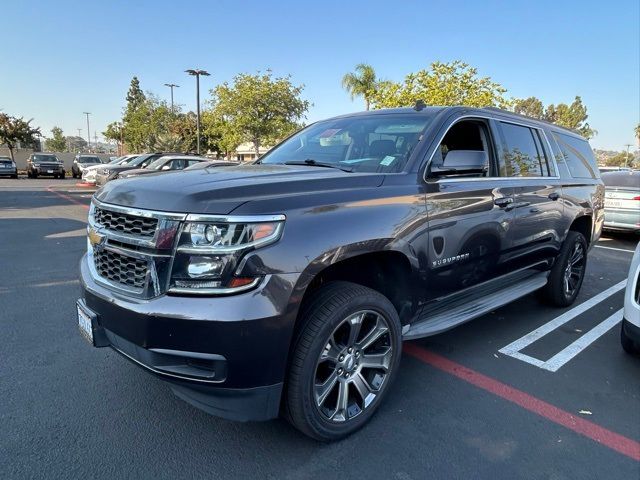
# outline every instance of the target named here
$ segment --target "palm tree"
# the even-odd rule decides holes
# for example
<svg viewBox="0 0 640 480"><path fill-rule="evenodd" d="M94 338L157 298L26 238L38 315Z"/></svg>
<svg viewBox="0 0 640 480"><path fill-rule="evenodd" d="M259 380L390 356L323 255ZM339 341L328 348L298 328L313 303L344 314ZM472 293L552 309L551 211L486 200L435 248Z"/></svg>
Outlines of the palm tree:
<svg viewBox="0 0 640 480"><path fill-rule="evenodd" d="M634 130L636 138L640 146L640 123L638 124L637 124Z"/></svg>
<svg viewBox="0 0 640 480"><path fill-rule="evenodd" d="M366 110L369 110L370 106L370 94L376 87L377 83L376 74L374 68L367 64L362 63L355 66L355 72L345 74L342 80L342 87L349 92L352 100L356 97L364 97Z"/></svg>

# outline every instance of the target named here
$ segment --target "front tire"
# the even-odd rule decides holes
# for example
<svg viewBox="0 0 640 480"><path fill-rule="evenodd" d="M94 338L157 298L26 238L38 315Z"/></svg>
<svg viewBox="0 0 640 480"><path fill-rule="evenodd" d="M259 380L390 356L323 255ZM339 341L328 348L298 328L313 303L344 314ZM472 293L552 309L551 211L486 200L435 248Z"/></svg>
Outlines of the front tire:
<svg viewBox="0 0 640 480"><path fill-rule="evenodd" d="M569 231L554 265L549 276L547 285L541 289L541 296L544 301L558 307L567 307L574 303L583 282L587 264L587 243L585 237L580 233L576 231Z"/></svg>
<svg viewBox="0 0 640 480"><path fill-rule="evenodd" d="M396 375L401 355L401 327L397 311L388 299L376 291L363 286L347 282L331 282L313 294L313 298L303 310L301 320L304 326L295 339L285 395L285 407L288 419L295 427L310 437L322 441L332 441L340 439L354 432L366 424L380 405Z"/></svg>

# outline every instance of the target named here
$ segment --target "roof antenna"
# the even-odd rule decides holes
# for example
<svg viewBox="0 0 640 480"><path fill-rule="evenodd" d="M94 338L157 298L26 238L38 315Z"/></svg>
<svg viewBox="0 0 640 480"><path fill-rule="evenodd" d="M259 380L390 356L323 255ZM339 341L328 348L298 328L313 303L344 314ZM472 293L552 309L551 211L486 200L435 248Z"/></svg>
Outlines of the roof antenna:
<svg viewBox="0 0 640 480"><path fill-rule="evenodd" d="M415 102L414 109L414 110L418 111L422 111L426 106L425 102L421 99L419 99Z"/></svg>

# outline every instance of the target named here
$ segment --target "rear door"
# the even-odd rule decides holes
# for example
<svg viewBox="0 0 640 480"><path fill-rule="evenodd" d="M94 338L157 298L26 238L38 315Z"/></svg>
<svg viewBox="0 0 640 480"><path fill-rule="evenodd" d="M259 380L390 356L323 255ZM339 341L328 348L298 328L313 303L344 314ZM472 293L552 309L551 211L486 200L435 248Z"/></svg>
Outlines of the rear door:
<svg viewBox="0 0 640 480"><path fill-rule="evenodd" d="M545 132L533 126L501 120L498 123L502 145L501 157L506 169L506 174L514 180L514 199L513 208L515 215L512 238L512 250L510 256L516 267L526 267L549 260L555 256L559 250L564 233L562 190Z"/></svg>

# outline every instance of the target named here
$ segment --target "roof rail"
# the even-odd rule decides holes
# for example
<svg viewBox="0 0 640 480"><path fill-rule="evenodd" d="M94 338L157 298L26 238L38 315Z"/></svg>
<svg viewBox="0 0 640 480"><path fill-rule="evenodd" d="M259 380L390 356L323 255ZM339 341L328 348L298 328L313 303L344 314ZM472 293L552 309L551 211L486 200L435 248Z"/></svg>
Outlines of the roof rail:
<svg viewBox="0 0 640 480"><path fill-rule="evenodd" d="M508 115L520 117L529 120L541 123L543 123L552 127L570 132L580 136L583 136L577 130L565 127L546 120L522 114L504 109L497 107L490 106L488 107L484 107L485 110L490 110L499 113L503 113Z"/></svg>

